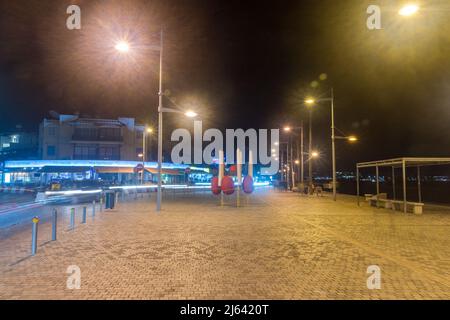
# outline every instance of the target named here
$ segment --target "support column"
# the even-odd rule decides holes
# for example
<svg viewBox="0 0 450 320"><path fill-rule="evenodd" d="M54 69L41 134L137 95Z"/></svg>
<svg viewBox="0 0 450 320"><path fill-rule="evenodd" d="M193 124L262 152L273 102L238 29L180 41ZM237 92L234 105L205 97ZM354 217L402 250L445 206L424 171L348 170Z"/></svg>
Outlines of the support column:
<svg viewBox="0 0 450 320"><path fill-rule="evenodd" d="M421 179L420 166L418 166L417 169L417 178L418 194L418 200L420 204L422 201L421 184Z"/></svg>
<svg viewBox="0 0 450 320"><path fill-rule="evenodd" d="M379 168L380 167L376 166L376 190L377 196L378 196L380 192L379 185Z"/></svg>
<svg viewBox="0 0 450 320"><path fill-rule="evenodd" d="M402 166L403 184L403 195L404 209L404 213L408 212L407 211L407 202L406 197L407 199L407 194L406 185L407 187L406 178L406 164L404 159L402 162Z"/></svg>
<svg viewBox="0 0 450 320"><path fill-rule="evenodd" d="M396 192L395 177L395 168L393 165L392 170L392 177L393 193L393 200L396 200Z"/></svg>
<svg viewBox="0 0 450 320"><path fill-rule="evenodd" d="M357 201L359 207L360 205L360 193L359 176L359 167L357 166L356 170L356 174L357 190Z"/></svg>

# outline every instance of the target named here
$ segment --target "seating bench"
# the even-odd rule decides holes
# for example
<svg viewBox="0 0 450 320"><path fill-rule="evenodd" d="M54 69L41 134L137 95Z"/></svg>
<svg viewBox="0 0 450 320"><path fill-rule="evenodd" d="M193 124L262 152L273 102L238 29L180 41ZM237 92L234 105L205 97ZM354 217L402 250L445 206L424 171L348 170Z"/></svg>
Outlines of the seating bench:
<svg viewBox="0 0 450 320"><path fill-rule="evenodd" d="M421 214L423 213L423 209L424 203L408 202L406 203L407 209L407 211L416 214ZM392 200L392 210L396 210L403 211L404 207L403 209L404 202L402 201L396 200Z"/></svg>

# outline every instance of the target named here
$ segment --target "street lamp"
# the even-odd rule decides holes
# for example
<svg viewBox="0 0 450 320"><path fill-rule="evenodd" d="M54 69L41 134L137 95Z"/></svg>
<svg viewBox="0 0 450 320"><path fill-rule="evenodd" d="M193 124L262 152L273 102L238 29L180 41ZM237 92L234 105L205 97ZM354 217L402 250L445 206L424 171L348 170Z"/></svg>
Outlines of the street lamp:
<svg viewBox="0 0 450 320"><path fill-rule="evenodd" d="M414 15L419 11L419 6L415 4L408 4L404 6L399 10L399 15L407 17Z"/></svg>
<svg viewBox="0 0 450 320"><path fill-rule="evenodd" d="M116 50L122 53L125 53L129 52L130 48L129 44L125 41L121 41L117 43L115 47Z"/></svg>
<svg viewBox="0 0 450 320"><path fill-rule="evenodd" d="M159 98L158 113L158 178L157 194L156 209L157 212L161 211L162 193L162 164L163 142L163 112L173 112L180 113L192 118L196 116L196 113L192 111L184 112L175 109L167 108L163 108L163 63L164 33L161 29L160 36L160 42L159 46L155 45L145 46L146 49L157 51L160 53L159 70L159 90L158 94ZM131 49L130 45L125 41L120 41L115 45L115 49L121 53L128 53Z"/></svg>
<svg viewBox="0 0 450 320"><path fill-rule="evenodd" d="M331 135L332 143L332 178L333 196L333 200L336 201L336 158L335 139L344 139L350 142L355 142L358 140L356 136L336 136L335 133L334 109L334 91L331 87L331 97L318 99L310 98L305 99L305 103L312 106L318 102L325 101L331 101L331 129L332 137ZM320 155L316 152L311 152L311 157L317 157Z"/></svg>
<svg viewBox="0 0 450 320"><path fill-rule="evenodd" d="M312 106L321 101L330 101L331 103L331 129L332 137L331 135L332 143L332 175L333 183L332 181L333 189L333 200L336 201L336 167L335 144L335 136L334 113L334 91L332 87L331 92L331 97L329 98L315 99L310 97L306 99L305 98L305 103L308 105ZM310 149L310 155L313 155L312 151ZM311 131L311 126L310 129Z"/></svg>
<svg viewBox="0 0 450 320"><path fill-rule="evenodd" d="M305 99L305 103L309 108L309 142L308 153L311 154L312 152L312 111L314 104L315 106L316 101L314 98L308 97L310 98ZM312 161L309 161L308 166L309 183L309 187L311 188L313 183L312 172Z"/></svg>
<svg viewBox="0 0 450 320"><path fill-rule="evenodd" d="M145 168L146 156L148 155L146 143L147 145L147 136L153 133L153 129L149 127L145 127L143 131L143 137L142 154L139 154L138 157L142 158L142 162L143 168ZM144 169L142 173L141 178L141 184L144 184L144 177L145 169Z"/></svg>
<svg viewBox="0 0 450 320"><path fill-rule="evenodd" d="M198 114L193 111L187 111L186 113L185 111L185 116L190 118L194 118L198 116Z"/></svg>
<svg viewBox="0 0 450 320"><path fill-rule="evenodd" d="M297 151L297 159L301 159L296 161L300 161L299 164L301 163L300 170L300 181L303 186L304 178L304 137L303 122L302 120L301 125L302 126L294 127L286 126L282 129L287 133L289 134L291 133L295 133L295 130L300 130L300 142L301 144L299 149L298 140L297 141L297 147L296 145ZM291 160L293 159L292 148L292 143L291 146ZM294 176L293 173L295 172L292 172L292 176Z"/></svg>

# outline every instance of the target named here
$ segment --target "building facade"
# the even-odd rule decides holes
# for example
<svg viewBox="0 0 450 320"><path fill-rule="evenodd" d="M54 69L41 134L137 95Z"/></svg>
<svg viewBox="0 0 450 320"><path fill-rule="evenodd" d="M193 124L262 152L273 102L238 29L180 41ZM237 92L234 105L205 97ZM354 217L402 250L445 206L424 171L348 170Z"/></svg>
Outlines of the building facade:
<svg viewBox="0 0 450 320"><path fill-rule="evenodd" d="M37 159L38 155L38 138L36 133L23 132L19 130L14 132L4 133L0 135L0 161L8 160L12 160Z"/></svg>
<svg viewBox="0 0 450 320"><path fill-rule="evenodd" d="M134 118L102 119L97 119L81 118L76 115L59 115L59 119L44 119L39 128L39 158L45 160L116 160L137 161L141 159L142 153L143 138L145 126L136 124Z"/></svg>

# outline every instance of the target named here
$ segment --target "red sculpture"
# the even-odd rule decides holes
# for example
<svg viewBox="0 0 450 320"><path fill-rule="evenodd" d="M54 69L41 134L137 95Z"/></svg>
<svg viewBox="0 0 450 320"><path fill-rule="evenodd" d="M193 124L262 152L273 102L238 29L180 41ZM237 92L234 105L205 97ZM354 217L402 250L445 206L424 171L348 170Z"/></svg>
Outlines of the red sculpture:
<svg viewBox="0 0 450 320"><path fill-rule="evenodd" d="M213 177L211 184L211 189L213 194L215 195L219 195L221 192L222 191L219 185L219 181L218 177Z"/></svg>
<svg viewBox="0 0 450 320"><path fill-rule="evenodd" d="M254 189L254 182L252 177L250 176L246 176L243 181L242 187L243 185L243 191L248 194L249 194L253 193Z"/></svg>
<svg viewBox="0 0 450 320"><path fill-rule="evenodd" d="M222 181L222 185L221 187L224 194L228 195L232 195L234 192L234 182L232 178L228 176L224 176L223 180Z"/></svg>

